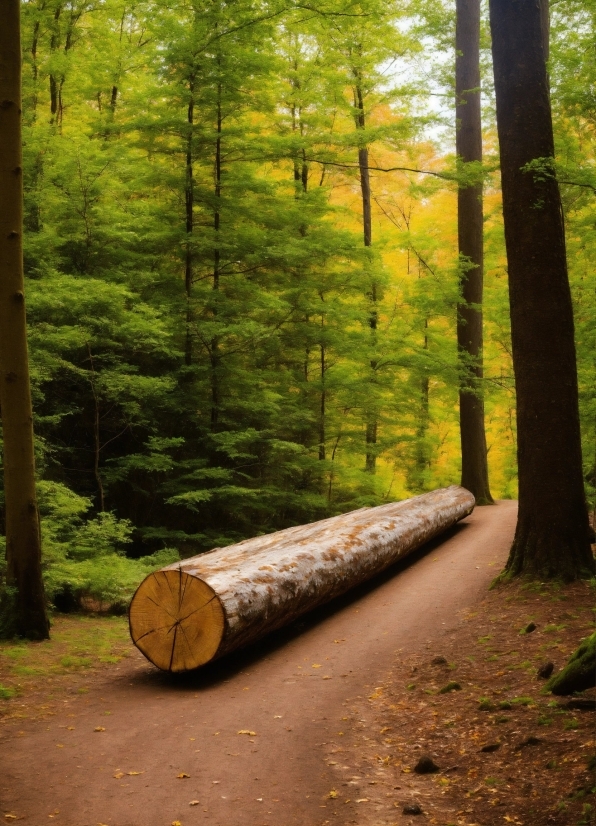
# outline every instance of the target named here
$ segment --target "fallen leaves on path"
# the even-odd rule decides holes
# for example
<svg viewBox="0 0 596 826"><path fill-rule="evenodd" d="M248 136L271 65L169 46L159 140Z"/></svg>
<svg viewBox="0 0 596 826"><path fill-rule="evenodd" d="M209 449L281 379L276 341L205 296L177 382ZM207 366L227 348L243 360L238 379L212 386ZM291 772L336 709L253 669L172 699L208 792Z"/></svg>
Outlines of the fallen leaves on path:
<svg viewBox="0 0 596 826"><path fill-rule="evenodd" d="M240 730L236 733L239 735L242 735L257 736L257 733L253 731L242 729L244 730Z"/></svg>
<svg viewBox="0 0 596 826"><path fill-rule="evenodd" d="M421 654L400 654L384 685L373 688L375 693L351 701L344 731L329 737L328 756L342 754L342 765L335 763L339 758L326 761L333 773L331 782L352 787L352 803L372 803L358 808L357 826L378 826L394 813L421 805L428 823L467 826L577 826L594 822L594 714L568 708L543 691L545 684L538 671L547 659L560 668L591 629L594 592L586 583L529 587L514 583L491 591L475 611L453 620L453 628L437 634ZM413 770L425 754L434 759L441 770L419 775ZM536 627L532 634L518 634L532 620ZM441 693L441 687L452 685L456 676L460 688ZM366 797L355 798L366 789ZM585 696L596 696L592 689Z"/></svg>
<svg viewBox="0 0 596 826"><path fill-rule="evenodd" d="M181 779L190 778L190 775L184 772L180 772L177 776L176 775L177 779Z"/></svg>

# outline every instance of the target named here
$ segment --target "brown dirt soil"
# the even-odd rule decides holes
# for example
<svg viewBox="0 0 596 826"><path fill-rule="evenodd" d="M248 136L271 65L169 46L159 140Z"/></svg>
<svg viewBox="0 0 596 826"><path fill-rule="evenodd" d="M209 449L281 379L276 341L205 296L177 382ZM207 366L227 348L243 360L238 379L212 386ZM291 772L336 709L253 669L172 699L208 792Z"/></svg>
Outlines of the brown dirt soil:
<svg viewBox="0 0 596 826"><path fill-rule="evenodd" d="M523 590L518 583L488 593L489 584L505 562L515 526L516 503L506 502L478 510L458 526L386 574L250 648L182 677L161 674L125 641L122 619L61 618L49 643L0 648L0 683L21 692L0 705L0 821L69 826L342 826L414 826L426 823L489 826L577 826L594 822L586 760L594 745L594 714L551 707L552 697L540 694L545 684L535 678L537 666L550 659L559 668L590 629L593 590L584 584ZM411 771L420 755L432 755L442 771L422 777ZM417 816L402 813L415 800L424 812ZM437 693L450 682L459 682L461 690ZM538 627L530 635L518 633L532 620ZM494 752L481 752L482 747L500 744ZM440 655L447 664L431 664Z"/></svg>
<svg viewBox="0 0 596 826"><path fill-rule="evenodd" d="M465 613L447 641L428 647L424 654L406 655L364 703L354 704L344 724L345 736L328 745L328 758L336 767L337 780L331 794L336 800L363 800L358 824L421 823L464 826L566 826L596 823L596 728L594 711L568 709L570 699L545 693L545 681L536 675L540 666L552 661L556 672L593 628L594 588L587 584L527 586L516 583L496 588L473 610ZM429 755L440 770L429 774L418 774L413 770L422 755ZM404 816L404 806L418 804L423 816ZM596 700L596 692L590 689L580 696ZM531 621L537 626L531 633L522 633ZM342 771L341 762L351 762L351 769Z"/></svg>

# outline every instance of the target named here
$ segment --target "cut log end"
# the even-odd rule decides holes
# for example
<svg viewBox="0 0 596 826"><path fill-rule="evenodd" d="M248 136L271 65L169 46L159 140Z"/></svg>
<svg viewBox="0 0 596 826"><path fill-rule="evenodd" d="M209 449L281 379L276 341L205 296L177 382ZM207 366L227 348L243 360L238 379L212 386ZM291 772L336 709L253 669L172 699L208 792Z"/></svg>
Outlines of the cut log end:
<svg viewBox="0 0 596 826"><path fill-rule="evenodd" d="M208 662L215 656L223 635L225 626L224 612L220 600L210 586L203 581L180 570L176 569L156 572L145 579L136 592L130 605L129 620L132 640L142 653L160 669L173 672L180 672L194 669Z"/></svg>

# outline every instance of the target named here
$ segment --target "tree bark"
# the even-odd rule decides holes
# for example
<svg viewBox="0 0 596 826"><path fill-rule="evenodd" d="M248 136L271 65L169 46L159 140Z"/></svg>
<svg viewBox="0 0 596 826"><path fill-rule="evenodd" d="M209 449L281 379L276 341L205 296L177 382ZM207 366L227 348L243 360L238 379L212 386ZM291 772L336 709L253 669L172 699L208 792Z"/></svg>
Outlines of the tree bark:
<svg viewBox="0 0 596 826"><path fill-rule="evenodd" d="M190 670L254 641L377 574L472 512L474 497L461 487L453 486L400 502L360 510L249 540L177 563L147 577L134 595L129 614L132 640L146 657L161 669L178 672Z"/></svg>
<svg viewBox="0 0 596 826"><path fill-rule="evenodd" d="M186 309L185 345L185 364L189 367L192 363L193 353L191 296L192 296L194 258L193 253L194 205L193 141L194 127L194 77L189 80L189 100L187 114L188 131L186 144L185 189L185 210L186 230L185 253L185 287Z"/></svg>
<svg viewBox="0 0 596 826"><path fill-rule="evenodd" d="M221 84L218 84L217 93L217 119L216 123L217 135L215 147L214 172L214 202L215 206L213 226L214 230L213 275L212 287L213 293L213 304L212 308L213 318L217 318L219 310L220 268L220 242L219 238L221 218L222 146L222 129L223 123L221 102L222 92ZM220 364L221 360L219 336L213 335L210 344L210 357L211 371L210 375L211 393L211 413L210 417L211 429L215 433L218 424L220 408Z"/></svg>
<svg viewBox="0 0 596 826"><path fill-rule="evenodd" d="M358 158L361 194L363 235L364 246L368 248L372 246L372 204L369 163L369 151L367 146L361 146L358 151ZM378 421L376 409L368 409L365 436L366 449L365 471L372 474L376 473ZM353 72L355 78L354 95L354 117L357 130L362 130L366 129L366 121L361 73L355 68ZM370 294L371 308L369 320L372 344L375 345L376 339L378 318L377 297L377 286L373 278ZM372 383L374 384L377 363L374 359L370 361Z"/></svg>
<svg viewBox="0 0 596 826"><path fill-rule="evenodd" d="M460 358L460 387L459 394L462 467L461 485L473 493L478 504L493 504L489 486L483 398L483 322L482 311L483 289L483 203L482 182L472 186L458 185L458 245L461 271L460 280L462 298L457 311L457 335ZM480 0L456 0L456 154L463 163L482 161L482 146L479 43L480 39Z"/></svg>
<svg viewBox="0 0 596 826"><path fill-rule="evenodd" d="M41 571L41 543L35 485L35 469L32 412L28 364L23 269L23 182L22 175L20 10L19 0L4 0L0 31L0 401L3 432L7 576L8 584L17 589L14 623L16 634L33 639L49 638L49 630Z"/></svg>
<svg viewBox="0 0 596 826"><path fill-rule="evenodd" d="M589 526L583 485L573 311L567 271L562 204L553 164L554 144L540 5L539 0L489 0L501 166L506 248L508 261L513 357L517 396L519 511L515 538L506 567L507 575L525 574L539 578L555 577L570 580L595 572L589 540ZM527 168L532 162L540 168Z"/></svg>

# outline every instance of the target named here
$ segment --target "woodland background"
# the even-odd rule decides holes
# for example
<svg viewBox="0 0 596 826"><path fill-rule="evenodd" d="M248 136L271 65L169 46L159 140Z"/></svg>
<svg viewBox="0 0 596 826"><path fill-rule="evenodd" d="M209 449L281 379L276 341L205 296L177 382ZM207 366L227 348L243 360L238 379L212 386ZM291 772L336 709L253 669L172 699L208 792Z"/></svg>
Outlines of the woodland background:
<svg viewBox="0 0 596 826"><path fill-rule="evenodd" d="M457 252L457 184L463 174L454 157L454 9L443 2L284 3L277 0L145 0L27 0L22 7L27 300L46 590L57 608L72 608L83 597L123 606L143 574L172 560L263 533L460 481L456 312L462 268ZM550 78L576 327L586 490L591 507L596 507L596 234L595 222L596 1L561 0L552 4ZM484 389L491 491L498 498L516 497L515 402L488 27L485 23L483 81L485 218ZM368 146L373 206L372 244L364 245L358 155Z"/></svg>

